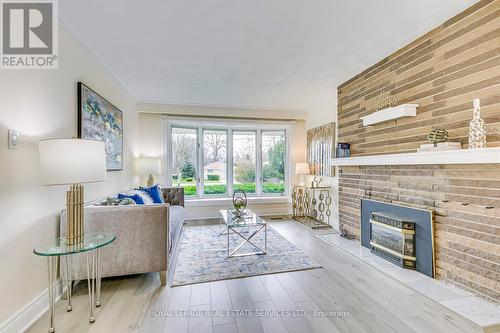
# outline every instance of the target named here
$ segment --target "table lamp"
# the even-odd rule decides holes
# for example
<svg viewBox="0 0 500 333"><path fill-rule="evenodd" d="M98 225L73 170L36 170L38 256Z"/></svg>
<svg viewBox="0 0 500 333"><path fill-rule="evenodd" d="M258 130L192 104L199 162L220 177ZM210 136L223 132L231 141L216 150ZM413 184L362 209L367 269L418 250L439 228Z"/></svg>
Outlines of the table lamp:
<svg viewBox="0 0 500 333"><path fill-rule="evenodd" d="M160 175L161 173L161 160L158 158L140 158L139 161L139 170L140 174L146 175L150 175L148 176L147 185L148 187L152 186L155 184L155 180L153 176L154 175Z"/></svg>
<svg viewBox="0 0 500 333"><path fill-rule="evenodd" d="M68 245L72 245L83 241L84 231L84 190L83 183L98 182L107 180L106 166L105 147L104 142L91 140L79 139L51 139L40 141L38 145L39 149L39 156L41 171L43 185L51 186L56 185L65 185L69 184L70 188L66 195L67 216L66 235L66 240Z"/></svg>
<svg viewBox="0 0 500 333"><path fill-rule="evenodd" d="M305 175L309 174L310 172L308 163L296 163L296 168L295 173L300 176L299 186L304 186L305 184Z"/></svg>

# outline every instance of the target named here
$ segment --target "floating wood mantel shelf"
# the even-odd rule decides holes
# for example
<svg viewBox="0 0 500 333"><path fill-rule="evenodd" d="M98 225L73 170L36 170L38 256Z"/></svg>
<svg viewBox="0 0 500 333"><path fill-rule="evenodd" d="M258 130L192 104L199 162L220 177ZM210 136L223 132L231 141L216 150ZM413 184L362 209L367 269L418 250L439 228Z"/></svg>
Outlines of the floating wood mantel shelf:
<svg viewBox="0 0 500 333"><path fill-rule="evenodd" d="M380 155L362 156L346 158L338 158L332 159L332 164L336 166L351 166L374 165L421 165L452 164L500 164L500 146L494 148L470 149L439 151L432 152L410 153Z"/></svg>
<svg viewBox="0 0 500 333"><path fill-rule="evenodd" d="M363 120L363 126L367 126L383 122L400 118L404 117L415 116L417 115L416 109L420 105L416 104L402 104L397 106L391 107L378 111L366 116L360 118Z"/></svg>

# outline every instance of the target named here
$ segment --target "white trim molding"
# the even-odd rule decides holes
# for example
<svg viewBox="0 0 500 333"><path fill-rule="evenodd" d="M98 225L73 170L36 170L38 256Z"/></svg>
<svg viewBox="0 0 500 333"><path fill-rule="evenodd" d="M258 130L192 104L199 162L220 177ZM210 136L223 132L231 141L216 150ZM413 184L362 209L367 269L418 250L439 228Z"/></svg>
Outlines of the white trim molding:
<svg viewBox="0 0 500 333"><path fill-rule="evenodd" d="M49 306L48 289L46 289L6 320L0 324L0 332L5 333L14 333L25 332L28 328L48 311ZM55 283L57 284L56 293L56 303L62 296L62 282L60 279ZM49 324L47 321L47 328Z"/></svg>

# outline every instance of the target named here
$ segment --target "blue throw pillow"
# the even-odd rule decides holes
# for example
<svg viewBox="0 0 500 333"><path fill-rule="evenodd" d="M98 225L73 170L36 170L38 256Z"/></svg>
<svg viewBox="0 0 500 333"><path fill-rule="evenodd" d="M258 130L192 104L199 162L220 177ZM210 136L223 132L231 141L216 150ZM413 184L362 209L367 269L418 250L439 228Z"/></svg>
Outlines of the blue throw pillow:
<svg viewBox="0 0 500 333"><path fill-rule="evenodd" d="M131 199L137 204L144 205L145 203L143 199L137 194L133 195L127 195L120 193L118 195L118 199L130 198Z"/></svg>
<svg viewBox="0 0 500 333"><path fill-rule="evenodd" d="M164 203L164 202L159 185L154 185L150 187L142 187L139 189L145 192L152 198L154 203Z"/></svg>

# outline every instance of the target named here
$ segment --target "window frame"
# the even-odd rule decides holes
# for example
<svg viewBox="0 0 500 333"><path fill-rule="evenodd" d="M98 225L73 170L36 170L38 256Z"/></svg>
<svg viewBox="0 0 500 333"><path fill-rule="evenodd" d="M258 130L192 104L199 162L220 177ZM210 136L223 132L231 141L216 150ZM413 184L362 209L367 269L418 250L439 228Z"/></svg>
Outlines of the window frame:
<svg viewBox="0 0 500 333"><path fill-rule="evenodd" d="M199 151L200 141L199 128L191 126L170 126L170 155L169 164L170 172L167 176L169 180L168 186L172 186L172 175L173 149L172 145L173 143L172 136L174 128L194 130L196 131L196 141L195 148L196 146L195 159L195 168L196 172L195 176L196 196L184 196L187 198L195 198L199 196L200 180L200 175L199 170L200 160ZM178 177L181 175L179 173Z"/></svg>
<svg viewBox="0 0 500 333"><path fill-rule="evenodd" d="M258 159L258 146L259 148L258 141L258 131L255 129L243 129L237 128L239 129L233 129L231 137L232 146L234 142L234 133L237 132L250 132L255 133L255 169L256 167L255 174L255 192L253 193L245 193L247 196L252 197L259 196L259 190L258 186L259 186L258 174L259 170ZM234 150L233 148L232 153L233 155L231 161L232 176L231 181L232 185L232 189L231 193L233 193L234 189Z"/></svg>
<svg viewBox="0 0 500 333"><path fill-rule="evenodd" d="M260 131L260 156L261 154L260 163L260 167L261 177L260 181L261 189L261 196L280 196L280 193L267 193L263 191L264 178L263 171L263 167L264 153L263 149L262 142L263 133L268 132L283 132L284 134L285 145L284 168L284 175L285 193L289 192L289 182L288 184L289 174L289 142L288 131L285 129L264 129Z"/></svg>
<svg viewBox="0 0 500 333"><path fill-rule="evenodd" d="M228 145L229 136L228 129L203 126L199 128L201 134L200 143L199 154L202 160L199 164L200 167L205 163L204 158L204 131L218 131L226 133L226 160L225 164L226 170L226 194L204 194L204 169L200 170L201 174L201 193L197 193L199 198L226 198L229 194L229 174Z"/></svg>
<svg viewBox="0 0 500 333"><path fill-rule="evenodd" d="M291 182L291 157L290 153L291 127L293 122L289 121L261 120L252 121L248 120L184 117L164 116L165 127L164 136L164 169L167 186L172 186L172 170L171 165L173 158L173 150L172 129L176 128L195 129L197 134L196 171L196 195L187 197L186 200L221 199L231 198L234 187L234 171L233 132L255 132L256 152L255 151L256 167L256 192L247 194L249 198L270 197L289 197L291 192L290 186ZM204 194L204 130L226 131L226 174L227 190L226 194ZM282 193L263 193L263 161L262 138L263 132L272 132L283 131L285 139L285 172L284 179L285 191Z"/></svg>

